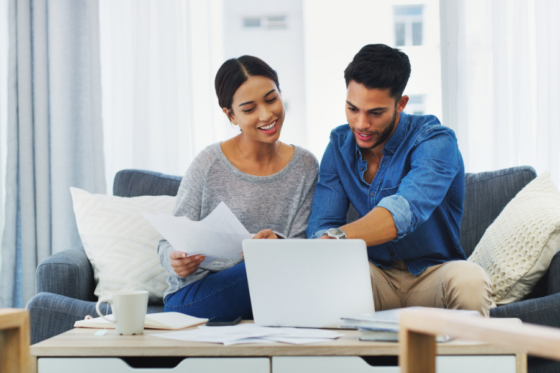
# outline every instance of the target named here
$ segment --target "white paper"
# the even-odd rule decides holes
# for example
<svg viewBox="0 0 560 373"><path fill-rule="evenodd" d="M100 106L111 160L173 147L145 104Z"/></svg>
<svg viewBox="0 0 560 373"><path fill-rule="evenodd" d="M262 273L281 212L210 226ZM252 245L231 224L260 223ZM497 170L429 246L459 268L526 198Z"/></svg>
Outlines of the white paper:
<svg viewBox="0 0 560 373"><path fill-rule="evenodd" d="M228 345L252 343L272 343L277 342L295 344L320 343L330 341L344 335L335 331L316 329L282 328L283 327L264 327L253 324L241 324L235 326L213 327L200 326L199 328L194 330L155 334L149 334L157 337L187 341L191 341L213 343L221 343L227 346Z"/></svg>
<svg viewBox="0 0 560 373"><path fill-rule="evenodd" d="M208 216L204 218L201 222L206 229L215 230L218 226L220 231L224 233L235 234L239 234L246 235L250 234L247 230L243 225L224 202L220 202L220 203Z"/></svg>
<svg viewBox="0 0 560 373"><path fill-rule="evenodd" d="M258 338L269 335L273 335L275 334L265 330L239 329L231 329L232 327L211 327L203 328L187 331L181 331L157 334L153 334L151 335L163 338L187 341L192 341L214 343L224 343L243 339L254 338Z"/></svg>
<svg viewBox="0 0 560 373"><path fill-rule="evenodd" d="M225 347L226 346L240 344L260 344L271 343L275 343L275 341L270 340L262 338L248 338L246 339L242 339L225 342L223 343Z"/></svg>
<svg viewBox="0 0 560 373"><path fill-rule="evenodd" d="M223 201L206 218L200 221L192 221L185 217L178 217L161 213L155 214L141 213L150 223L171 245L175 250L185 252L190 256L197 255L205 256L204 264L208 264L217 259L242 259L242 241L253 237L231 211Z"/></svg>
<svg viewBox="0 0 560 373"><path fill-rule="evenodd" d="M315 338L299 338L279 337L264 337L264 339L269 341L272 342L277 342L291 344L295 344L297 345L302 344L321 343L330 341L333 339Z"/></svg>
<svg viewBox="0 0 560 373"><path fill-rule="evenodd" d="M271 328L273 329L277 329L283 333L278 335L294 338L306 338L310 339L323 338L333 339L338 338L343 336L343 334L335 331L329 330L320 329L302 328L286 328L284 327L280 328Z"/></svg>

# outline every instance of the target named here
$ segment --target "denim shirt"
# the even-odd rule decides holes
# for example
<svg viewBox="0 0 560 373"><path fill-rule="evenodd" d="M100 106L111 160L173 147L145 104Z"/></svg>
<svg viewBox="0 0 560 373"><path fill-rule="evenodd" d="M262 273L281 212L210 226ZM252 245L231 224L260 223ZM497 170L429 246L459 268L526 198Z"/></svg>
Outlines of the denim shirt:
<svg viewBox="0 0 560 373"><path fill-rule="evenodd" d="M395 131L382 150L383 156L377 173L370 185L364 180L367 165L348 125L339 126L331 132L330 140L320 165L319 180L316 187L307 233L308 239L322 236L327 229L345 225L349 204L353 205L361 218L378 206L385 208L392 214L397 230L397 238L384 244L368 247L368 256L371 262L383 268L391 268L394 262L403 260L413 275L418 275L428 267L452 260L466 259L459 242L464 199L464 165L453 130L441 125L437 117L408 115L403 112Z"/></svg>

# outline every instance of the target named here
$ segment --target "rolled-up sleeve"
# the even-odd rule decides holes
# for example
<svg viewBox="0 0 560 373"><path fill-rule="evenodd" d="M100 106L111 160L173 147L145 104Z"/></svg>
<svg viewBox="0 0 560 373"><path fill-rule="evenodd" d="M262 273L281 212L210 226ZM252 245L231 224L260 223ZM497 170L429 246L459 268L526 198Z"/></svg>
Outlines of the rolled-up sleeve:
<svg viewBox="0 0 560 373"><path fill-rule="evenodd" d="M390 211L394 219L398 234L396 240L400 239L413 232L418 226L427 221L433 212L442 202L448 192L450 186L460 169L462 162L454 133L443 126L423 134L417 141L417 145L411 155L411 169L403 179L395 195L383 198L377 205Z"/></svg>
<svg viewBox="0 0 560 373"><path fill-rule="evenodd" d="M404 237L407 233L410 226L411 226L412 216L410 205L406 199L400 195L392 195L394 196L387 197L381 200L377 207L382 207L388 210L392 215L395 225L397 229L397 239Z"/></svg>

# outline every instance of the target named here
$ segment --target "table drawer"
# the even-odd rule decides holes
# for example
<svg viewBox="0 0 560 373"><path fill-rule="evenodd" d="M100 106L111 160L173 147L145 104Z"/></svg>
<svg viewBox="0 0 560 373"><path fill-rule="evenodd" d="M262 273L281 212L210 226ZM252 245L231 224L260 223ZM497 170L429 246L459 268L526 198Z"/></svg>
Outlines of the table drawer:
<svg viewBox="0 0 560 373"><path fill-rule="evenodd" d="M308 356L310 357L272 357L272 373L311 373L315 372L328 373L400 373L400 368L396 366L374 366L370 365L360 357L354 356L324 357ZM464 355L460 356L436 356L436 373L516 373L516 357L513 355L479 355L471 356Z"/></svg>
<svg viewBox="0 0 560 373"><path fill-rule="evenodd" d="M516 372L516 355L478 355L474 356L463 355L459 356L436 356L436 373L470 373L474 372L479 373L512 373Z"/></svg>
<svg viewBox="0 0 560 373"><path fill-rule="evenodd" d="M272 357L272 373L311 373L315 372L328 373L400 373L400 367L377 367L369 365L364 359L356 356L327 356L323 357L313 356L305 357Z"/></svg>
<svg viewBox="0 0 560 373"><path fill-rule="evenodd" d="M270 359L266 357L261 358L186 358L173 368L133 368L120 358L38 358L38 373L141 373L232 373L270 373Z"/></svg>

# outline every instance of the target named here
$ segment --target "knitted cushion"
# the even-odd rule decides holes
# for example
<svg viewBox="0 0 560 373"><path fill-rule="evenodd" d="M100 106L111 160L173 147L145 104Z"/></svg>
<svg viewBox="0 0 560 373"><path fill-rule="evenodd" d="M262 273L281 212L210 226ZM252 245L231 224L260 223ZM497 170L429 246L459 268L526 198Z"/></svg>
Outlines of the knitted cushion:
<svg viewBox="0 0 560 373"><path fill-rule="evenodd" d="M545 274L553 257L560 248L560 193L551 180L547 172L532 181L516 195L488 228L468 260L478 264L486 271L492 281L493 299L496 304L507 304L521 299L531 291L540 278Z"/></svg>
<svg viewBox="0 0 560 373"><path fill-rule="evenodd" d="M112 291L125 290L147 290L150 294L150 303L162 303L163 293L168 287L166 280L169 273L160 265L157 250L157 246L161 236L141 214L143 212L172 214L175 201L175 197L167 196L144 196L128 198L92 194L76 188L70 188L73 200L73 204L77 225L84 248L94 270L94 278L97 285L94 294L100 297Z"/></svg>

